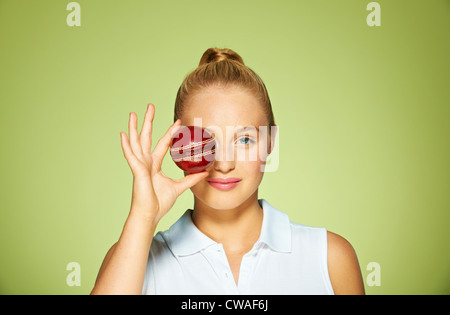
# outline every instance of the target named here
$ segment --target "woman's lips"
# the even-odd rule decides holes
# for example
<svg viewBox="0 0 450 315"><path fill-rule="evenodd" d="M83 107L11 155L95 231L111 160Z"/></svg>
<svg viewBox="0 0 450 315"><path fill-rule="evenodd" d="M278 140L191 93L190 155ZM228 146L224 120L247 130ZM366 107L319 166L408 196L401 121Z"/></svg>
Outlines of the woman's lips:
<svg viewBox="0 0 450 315"><path fill-rule="evenodd" d="M224 191L233 189L234 188L238 185L241 180L242 179L236 178L214 178L212 179L208 179L207 182L213 187L219 190L224 190Z"/></svg>

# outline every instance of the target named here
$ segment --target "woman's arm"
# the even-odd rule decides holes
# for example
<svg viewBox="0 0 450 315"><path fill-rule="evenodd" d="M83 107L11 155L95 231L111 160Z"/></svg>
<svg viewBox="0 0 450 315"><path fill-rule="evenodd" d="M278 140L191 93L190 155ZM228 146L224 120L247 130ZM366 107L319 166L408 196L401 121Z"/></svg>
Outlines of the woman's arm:
<svg viewBox="0 0 450 315"><path fill-rule="evenodd" d="M149 103L140 135L137 130L137 117L135 113L130 113L129 124L129 140L125 132L120 133L123 152L133 174L133 184L131 209L118 242L111 247L102 264L94 287L91 294L141 294L149 252L155 230L159 221L172 207L179 195L206 177L209 173L205 172L188 175L181 179L174 180L166 176L161 170L161 165L164 157L168 151L173 134L179 129L181 121L177 120L167 131L157 144L155 148L151 153L152 139L152 124L155 110L153 105Z"/></svg>
<svg viewBox="0 0 450 315"><path fill-rule="evenodd" d="M328 256L328 265L329 275L335 295L361 295L365 294L364 285L358 261L355 251L350 243L342 237L332 232L327 232Z"/></svg>
<svg viewBox="0 0 450 315"><path fill-rule="evenodd" d="M141 294L150 247L157 223L153 222L130 213L118 242L114 244L108 252L99 271L96 282L91 294Z"/></svg>

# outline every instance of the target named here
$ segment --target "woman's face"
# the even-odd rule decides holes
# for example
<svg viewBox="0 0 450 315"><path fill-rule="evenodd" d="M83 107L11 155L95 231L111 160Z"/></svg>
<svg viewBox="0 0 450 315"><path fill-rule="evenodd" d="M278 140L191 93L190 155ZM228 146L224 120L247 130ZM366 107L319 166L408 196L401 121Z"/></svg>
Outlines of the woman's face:
<svg viewBox="0 0 450 315"><path fill-rule="evenodd" d="M222 88L218 87L210 87L202 90L189 98L184 107L184 111L181 118L182 126L198 126L206 129L216 139L216 158L208 168L209 176L191 188L197 202L202 203L206 206L216 209L234 209L253 196L257 196L257 189L263 177L265 161L274 145L270 143L269 128L262 107L252 94L237 87ZM208 180L216 178L226 179L231 178L237 178L241 180L234 188L227 190L222 190L210 184ZM248 127L243 130L238 130L243 127Z"/></svg>

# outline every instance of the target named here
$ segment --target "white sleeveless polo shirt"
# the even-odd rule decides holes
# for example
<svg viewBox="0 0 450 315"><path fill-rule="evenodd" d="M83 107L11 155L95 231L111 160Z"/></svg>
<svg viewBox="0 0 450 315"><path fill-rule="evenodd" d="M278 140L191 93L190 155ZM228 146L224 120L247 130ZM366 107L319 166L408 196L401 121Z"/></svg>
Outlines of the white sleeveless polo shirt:
<svg viewBox="0 0 450 315"><path fill-rule="evenodd" d="M243 256L237 286L234 279L222 244L215 242L200 231L193 223L191 217L192 210L188 209L179 220L166 231L157 233L153 239L147 265L142 294L163 294L204 295L218 294L235 295L239 294L256 295L300 294L317 295L334 294L328 273L327 260L327 232L325 228L312 227L290 222L288 215L273 207L264 199L257 200L263 209L263 221L260 237L251 250Z"/></svg>

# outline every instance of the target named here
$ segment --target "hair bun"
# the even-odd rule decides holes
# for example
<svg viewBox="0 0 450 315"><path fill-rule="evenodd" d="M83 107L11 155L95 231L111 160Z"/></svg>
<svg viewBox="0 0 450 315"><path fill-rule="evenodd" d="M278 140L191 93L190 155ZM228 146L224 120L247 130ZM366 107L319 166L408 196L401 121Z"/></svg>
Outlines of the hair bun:
<svg viewBox="0 0 450 315"><path fill-rule="evenodd" d="M199 65L200 66L204 64L223 61L232 60L236 61L244 65L244 62L241 56L232 50L226 48L222 49L218 48L208 48L204 53L201 58Z"/></svg>

